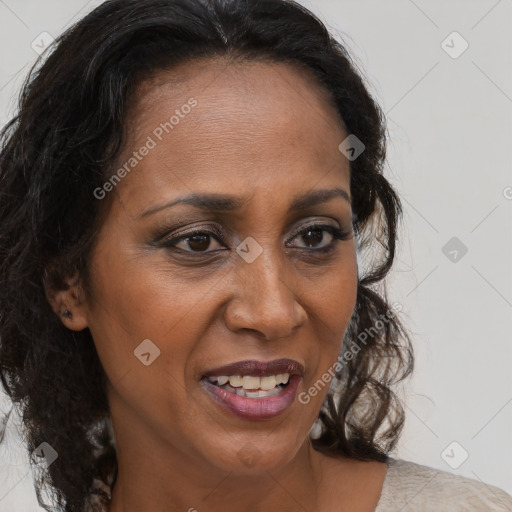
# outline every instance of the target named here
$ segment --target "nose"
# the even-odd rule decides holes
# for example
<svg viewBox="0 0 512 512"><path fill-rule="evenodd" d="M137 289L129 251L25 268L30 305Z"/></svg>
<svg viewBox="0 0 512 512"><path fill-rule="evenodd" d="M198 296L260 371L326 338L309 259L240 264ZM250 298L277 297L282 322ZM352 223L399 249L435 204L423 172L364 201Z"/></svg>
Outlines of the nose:
<svg viewBox="0 0 512 512"><path fill-rule="evenodd" d="M224 319L227 326L231 331L249 330L255 331L267 340L272 340L290 336L296 328L304 324L307 317L306 311L297 300L296 293L296 281L286 279L286 273L280 264L277 258L273 258L269 251L265 250L254 262L248 263L240 258L233 276L232 284L233 288L233 295L224 312Z"/></svg>

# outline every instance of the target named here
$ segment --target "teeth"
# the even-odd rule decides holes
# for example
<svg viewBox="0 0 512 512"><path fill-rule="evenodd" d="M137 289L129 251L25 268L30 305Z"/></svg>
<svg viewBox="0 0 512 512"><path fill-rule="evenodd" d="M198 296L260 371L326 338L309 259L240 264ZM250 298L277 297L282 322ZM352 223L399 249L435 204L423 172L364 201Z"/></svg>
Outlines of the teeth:
<svg viewBox="0 0 512 512"><path fill-rule="evenodd" d="M212 376L208 377L209 381L220 386L228 385L234 389L241 397L246 395L241 394L237 391L252 390L251 395L257 396L254 393L258 391L258 390L265 394L261 396L269 396L267 392L274 389L281 384L287 384L291 374L286 373L269 376L259 377L246 375L242 377L238 375L228 376Z"/></svg>
<svg viewBox="0 0 512 512"><path fill-rule="evenodd" d="M242 380L242 387L246 390L250 389L251 390L256 390L260 388L260 378L258 377L248 376L244 376Z"/></svg>
<svg viewBox="0 0 512 512"><path fill-rule="evenodd" d="M242 386L242 377L240 376L230 376L229 378L229 382L231 386L237 388Z"/></svg>
<svg viewBox="0 0 512 512"><path fill-rule="evenodd" d="M290 375L287 373L283 374L278 374L276 377L276 384L287 384L289 380Z"/></svg>
<svg viewBox="0 0 512 512"><path fill-rule="evenodd" d="M261 398L270 397L279 394L283 389L279 387L273 388L275 389L264 391L266 390L246 390L240 387L241 388L232 388L234 393L235 393L239 396L247 398Z"/></svg>
<svg viewBox="0 0 512 512"><path fill-rule="evenodd" d="M259 388L262 390L269 390L274 388L277 384L277 380L276 376L267 376L269 377L264 377L260 378L260 383Z"/></svg>
<svg viewBox="0 0 512 512"><path fill-rule="evenodd" d="M267 391L263 390L251 391L245 391L245 396L249 398L259 398L270 397L276 395L281 392L281 388L277 387L275 388Z"/></svg>

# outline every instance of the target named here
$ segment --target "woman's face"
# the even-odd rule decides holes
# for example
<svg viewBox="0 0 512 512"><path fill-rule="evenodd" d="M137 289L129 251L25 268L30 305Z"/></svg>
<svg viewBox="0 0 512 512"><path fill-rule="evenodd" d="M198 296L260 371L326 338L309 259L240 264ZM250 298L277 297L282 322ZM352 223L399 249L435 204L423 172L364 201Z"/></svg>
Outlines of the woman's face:
<svg viewBox="0 0 512 512"><path fill-rule="evenodd" d="M357 269L351 218L349 162L337 148L347 135L326 95L313 79L289 65L259 62L230 64L222 60L199 60L162 73L140 87L127 121L128 140L118 164L116 186L103 188L115 196L93 253L91 272L92 296L85 307L86 319L107 376L109 400L119 453L136 457L150 454L229 471L248 473L276 469L290 462L304 444L329 388L321 378L335 364L356 301ZM319 381L320 392L305 404L296 397ZM336 240L331 230L350 231L346 239Z"/></svg>

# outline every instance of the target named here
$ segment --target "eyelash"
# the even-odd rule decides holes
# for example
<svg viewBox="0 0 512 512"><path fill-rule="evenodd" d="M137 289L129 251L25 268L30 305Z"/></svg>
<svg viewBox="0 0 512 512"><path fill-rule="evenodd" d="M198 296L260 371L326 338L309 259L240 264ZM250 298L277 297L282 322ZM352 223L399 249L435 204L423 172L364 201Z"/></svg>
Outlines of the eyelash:
<svg viewBox="0 0 512 512"><path fill-rule="evenodd" d="M352 231L338 228L328 224L310 224L297 231L289 240L292 240L298 236L305 234L309 231L325 231L332 235L333 241L326 246L317 249L304 247L298 247L298 249L309 253L324 254L330 252L335 249L337 242L346 240L350 238ZM161 247L170 248L184 253L201 256L210 253L216 252L218 250L210 251L192 251L184 250L174 247L178 243L198 235L202 235L216 238L218 242L222 242L226 239L226 235L216 227L212 226L209 230L203 228L199 228L175 237L163 240Z"/></svg>

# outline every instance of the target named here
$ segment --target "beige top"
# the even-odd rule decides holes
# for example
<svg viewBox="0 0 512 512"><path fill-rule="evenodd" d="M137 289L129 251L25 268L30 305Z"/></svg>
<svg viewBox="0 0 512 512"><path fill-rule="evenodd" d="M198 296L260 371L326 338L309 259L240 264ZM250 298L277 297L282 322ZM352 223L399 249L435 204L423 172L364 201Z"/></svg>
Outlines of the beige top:
<svg viewBox="0 0 512 512"><path fill-rule="evenodd" d="M380 498L375 512L446 512L450 511L471 512L512 512L512 496L497 487L485 484L479 481L429 467L398 459L390 459Z"/></svg>

